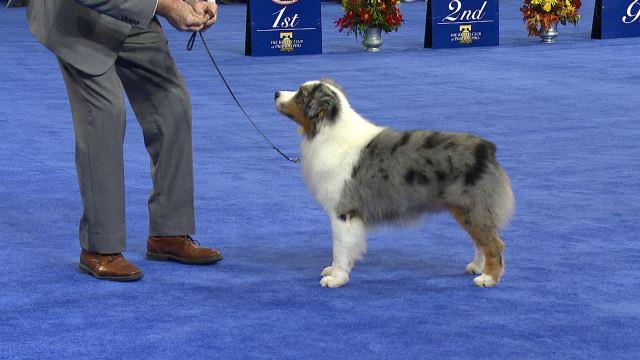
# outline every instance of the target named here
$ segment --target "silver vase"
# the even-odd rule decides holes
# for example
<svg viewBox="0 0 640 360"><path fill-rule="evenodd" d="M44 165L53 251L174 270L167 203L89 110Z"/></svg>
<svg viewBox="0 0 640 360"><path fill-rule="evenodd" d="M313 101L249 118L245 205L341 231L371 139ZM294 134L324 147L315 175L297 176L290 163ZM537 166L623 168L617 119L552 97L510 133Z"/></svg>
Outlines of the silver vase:
<svg viewBox="0 0 640 360"><path fill-rule="evenodd" d="M556 42L556 38L558 37L559 33L557 29L557 22L553 22L549 27L542 28L540 34L539 34L542 43L551 44Z"/></svg>
<svg viewBox="0 0 640 360"><path fill-rule="evenodd" d="M380 50L379 47L384 43L381 36L382 28L369 28L365 30L364 37L362 43L366 50L370 52L376 52Z"/></svg>

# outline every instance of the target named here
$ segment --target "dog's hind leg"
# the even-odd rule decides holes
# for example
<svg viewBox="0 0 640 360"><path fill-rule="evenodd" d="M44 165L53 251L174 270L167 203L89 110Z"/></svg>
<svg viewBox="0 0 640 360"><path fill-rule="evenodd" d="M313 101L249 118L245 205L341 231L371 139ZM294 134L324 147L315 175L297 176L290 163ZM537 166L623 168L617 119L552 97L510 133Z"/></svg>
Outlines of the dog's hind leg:
<svg viewBox="0 0 640 360"><path fill-rule="evenodd" d="M484 256L484 265L481 269L481 275L475 278L474 282L477 286L484 287L490 287L496 285L499 281L504 272L504 259L503 255L504 243L499 237L498 232L498 226L492 221L476 214L476 216L471 215L469 211L457 208L450 210L453 216L468 233L475 243L476 249L476 256L473 262L466 266L468 271L470 267L477 271L476 263L479 253Z"/></svg>
<svg viewBox="0 0 640 360"><path fill-rule="evenodd" d="M339 287L345 285L349 279L349 274L356 260L361 259L366 251L366 236L365 225L361 218L352 216L339 216L333 215L331 219L333 247L333 261L331 266L324 269L320 283L324 287Z"/></svg>

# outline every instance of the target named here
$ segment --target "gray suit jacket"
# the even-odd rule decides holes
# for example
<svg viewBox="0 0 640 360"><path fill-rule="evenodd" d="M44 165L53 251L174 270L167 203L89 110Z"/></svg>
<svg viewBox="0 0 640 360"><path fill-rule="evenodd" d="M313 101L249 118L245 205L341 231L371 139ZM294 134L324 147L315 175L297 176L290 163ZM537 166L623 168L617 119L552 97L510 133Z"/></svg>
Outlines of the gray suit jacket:
<svg viewBox="0 0 640 360"><path fill-rule="evenodd" d="M63 60L86 73L93 75L100 75L107 71L114 62L122 44L133 26L145 26L149 24L154 15L158 0L30 0L27 17L32 34L45 46Z"/></svg>

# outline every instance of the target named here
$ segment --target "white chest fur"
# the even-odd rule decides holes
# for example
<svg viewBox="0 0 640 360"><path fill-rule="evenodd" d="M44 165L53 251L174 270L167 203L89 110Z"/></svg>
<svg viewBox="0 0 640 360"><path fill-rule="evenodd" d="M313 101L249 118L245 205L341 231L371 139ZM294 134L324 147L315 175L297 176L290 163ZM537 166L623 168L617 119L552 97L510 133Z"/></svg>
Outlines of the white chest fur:
<svg viewBox="0 0 640 360"><path fill-rule="evenodd" d="M332 212L339 200L345 182L351 175L353 167L359 159L361 151L374 137L384 129L368 122L352 110L348 109L337 119L334 124L323 127L312 140L304 139L301 144L303 177L310 191L327 212Z"/></svg>

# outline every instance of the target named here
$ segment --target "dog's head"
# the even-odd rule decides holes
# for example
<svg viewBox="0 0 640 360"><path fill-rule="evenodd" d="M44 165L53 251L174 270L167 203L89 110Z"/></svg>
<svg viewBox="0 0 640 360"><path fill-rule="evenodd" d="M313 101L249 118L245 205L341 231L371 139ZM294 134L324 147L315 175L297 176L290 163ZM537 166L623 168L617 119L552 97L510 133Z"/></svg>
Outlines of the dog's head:
<svg viewBox="0 0 640 360"><path fill-rule="evenodd" d="M321 129L325 126L334 124L338 119L342 106L342 100L344 96L343 90L334 82L330 80L323 79L318 81L310 81L302 84L297 91L277 91L275 94L275 101L276 109L281 113L287 116L299 124L303 134L309 139L315 137Z"/></svg>

